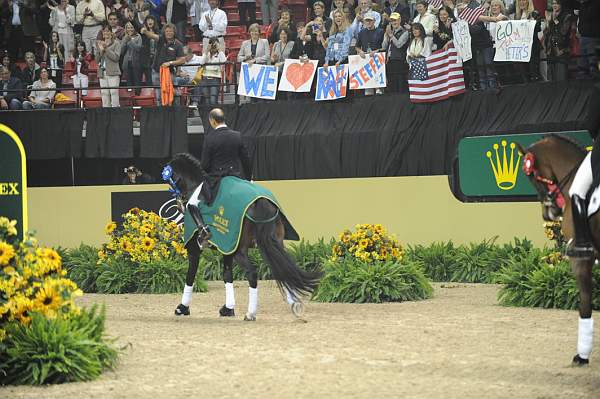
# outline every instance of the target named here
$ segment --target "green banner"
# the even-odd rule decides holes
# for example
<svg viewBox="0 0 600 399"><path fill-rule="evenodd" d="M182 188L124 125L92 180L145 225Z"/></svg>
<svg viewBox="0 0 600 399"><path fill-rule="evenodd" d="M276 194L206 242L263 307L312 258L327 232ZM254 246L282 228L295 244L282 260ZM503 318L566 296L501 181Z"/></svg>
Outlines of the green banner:
<svg viewBox="0 0 600 399"><path fill-rule="evenodd" d="M19 237L22 238L28 227L27 210L26 161L25 150L19 138L15 132L5 125L0 124L0 216L6 217L10 220L16 220L18 225L16 225Z"/></svg>
<svg viewBox="0 0 600 399"><path fill-rule="evenodd" d="M551 133L537 133L533 134L527 134L475 137L465 137L458 144L458 180L460 191L464 197L470 198L495 199L500 201L504 198L529 197L537 195L535 190L522 171L522 163L523 159L517 148L517 143L525 148ZM591 148L593 141L587 131L571 131L558 133L573 138L583 146Z"/></svg>

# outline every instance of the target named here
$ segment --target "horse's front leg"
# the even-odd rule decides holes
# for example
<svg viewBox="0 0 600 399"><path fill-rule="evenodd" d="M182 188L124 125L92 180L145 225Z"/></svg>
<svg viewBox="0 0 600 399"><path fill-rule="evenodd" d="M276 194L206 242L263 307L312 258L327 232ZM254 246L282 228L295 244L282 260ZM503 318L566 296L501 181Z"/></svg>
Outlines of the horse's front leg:
<svg viewBox="0 0 600 399"><path fill-rule="evenodd" d="M224 317L235 316L234 307L235 309L235 300L233 282L233 256L229 255L224 255L223 258L224 268L223 275L225 286L225 290L226 296L225 301L225 305L220 309L219 314Z"/></svg>
<svg viewBox="0 0 600 399"><path fill-rule="evenodd" d="M175 308L175 315L180 316L184 315L185 316L190 315L189 307L191 303L194 284L197 272L201 252L196 243L196 238L191 238L186 247L188 254L188 269L186 277L186 281L180 304Z"/></svg>
<svg viewBox="0 0 600 399"><path fill-rule="evenodd" d="M246 321L255 321L258 307L257 272L257 266L252 262L248 256L246 248L242 248L235 254L235 259L238 264L244 268L249 287L248 302L248 309L244 319Z"/></svg>
<svg viewBox="0 0 600 399"><path fill-rule="evenodd" d="M592 307L592 289L593 285L592 270L594 260L578 259L571 259L571 266L576 278L578 288L580 292L579 317L577 353L573 359L573 364L579 366L588 364L593 345L593 330Z"/></svg>

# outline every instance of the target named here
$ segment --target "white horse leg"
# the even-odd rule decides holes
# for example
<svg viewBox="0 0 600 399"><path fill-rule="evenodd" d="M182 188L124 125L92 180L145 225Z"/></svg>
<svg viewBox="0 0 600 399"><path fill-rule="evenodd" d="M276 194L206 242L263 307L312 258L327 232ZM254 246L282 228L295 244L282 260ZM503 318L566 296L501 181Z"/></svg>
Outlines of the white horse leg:
<svg viewBox="0 0 600 399"><path fill-rule="evenodd" d="M578 288L580 292L579 315L577 353L573 360L573 364L579 366L588 364L593 345L593 330L592 307L592 301L593 279L592 274L593 260L581 259L571 259L571 265L576 278Z"/></svg>
<svg viewBox="0 0 600 399"><path fill-rule="evenodd" d="M286 299L287 303L291 306L292 313L297 317L301 317L303 313L304 309L304 307L303 303L299 300L295 299L294 297L287 288L283 288L286 294Z"/></svg>
<svg viewBox="0 0 600 399"><path fill-rule="evenodd" d="M249 287L248 304L248 310L246 314L245 319L247 321L255 321L258 307L258 292L257 288L255 288Z"/></svg>
<svg viewBox="0 0 600 399"><path fill-rule="evenodd" d="M583 318L579 317L578 337L577 350L577 354L580 358L584 360L588 360L593 348L593 318Z"/></svg>
<svg viewBox="0 0 600 399"><path fill-rule="evenodd" d="M234 307L235 309L235 301L232 269L233 257L228 255L223 257L224 265L224 272L225 294L225 305L221 308L219 312L220 316L228 317L229 316L235 316Z"/></svg>

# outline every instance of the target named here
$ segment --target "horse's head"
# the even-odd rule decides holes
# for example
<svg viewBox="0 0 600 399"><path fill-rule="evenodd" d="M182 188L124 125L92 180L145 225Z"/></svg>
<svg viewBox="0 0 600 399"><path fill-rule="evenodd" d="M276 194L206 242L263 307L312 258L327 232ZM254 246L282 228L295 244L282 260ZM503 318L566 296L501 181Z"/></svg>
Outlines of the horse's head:
<svg viewBox="0 0 600 399"><path fill-rule="evenodd" d="M179 205L187 202L190 196L199 184L203 181L205 174L201 166L200 161L190 154L186 153L179 153L163 168L162 177L165 182L169 184L171 193L175 196Z"/></svg>
<svg viewBox="0 0 600 399"><path fill-rule="evenodd" d="M585 154L584 150L569 138L553 134L541 139L525 149L518 143L518 150L524 155L523 162L523 171L534 187L542 205L542 214L545 221L557 221L562 218L568 196L564 195L562 191L566 192L567 186L576 171L577 167Z"/></svg>

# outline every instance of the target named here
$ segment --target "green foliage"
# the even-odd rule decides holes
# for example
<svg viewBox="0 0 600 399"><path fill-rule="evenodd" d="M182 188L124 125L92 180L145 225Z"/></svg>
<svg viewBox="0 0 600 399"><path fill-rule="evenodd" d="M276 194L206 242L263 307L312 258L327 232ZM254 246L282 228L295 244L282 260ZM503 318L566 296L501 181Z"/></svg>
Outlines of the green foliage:
<svg viewBox="0 0 600 399"><path fill-rule="evenodd" d="M310 272L318 272L322 271L324 262L332 255L332 248L336 240L332 238L327 244L323 238L320 238L317 243L312 244L303 239L298 243L290 243L287 249L289 254L290 254L298 266L303 269Z"/></svg>
<svg viewBox="0 0 600 399"><path fill-rule="evenodd" d="M447 242L434 242L428 248L422 245L408 246L406 253L407 259L414 262L419 262L422 266L425 274L434 281L451 281L452 272L455 268L457 249L451 240Z"/></svg>
<svg viewBox="0 0 600 399"><path fill-rule="evenodd" d="M115 294L136 292L136 270L126 258L111 258L99 265L100 270L96 282L97 292L107 294Z"/></svg>
<svg viewBox="0 0 600 399"><path fill-rule="evenodd" d="M67 319L48 319L34 312L30 326L11 322L7 330L7 338L3 341L0 353L0 372L4 384L21 384L36 385L77 381L87 381L98 377L104 370L113 368L117 361L118 351L113 347L112 342L104 337L105 312L103 307L99 312L96 305L89 310L83 310L80 314Z"/></svg>
<svg viewBox="0 0 600 399"><path fill-rule="evenodd" d="M456 282L479 283L488 283L490 279L491 274L496 271L495 254L495 247L494 243L495 239L489 239L476 244L472 243L467 246L460 246L456 252L455 261L451 270L451 274L450 281Z"/></svg>
<svg viewBox="0 0 600 399"><path fill-rule="evenodd" d="M69 278L77 283L78 286L85 292L97 292L96 281L100 271L98 264L98 249L92 246L82 244L77 248L64 251L61 255L63 262L63 267L65 267L68 273Z"/></svg>
<svg viewBox="0 0 600 399"><path fill-rule="evenodd" d="M413 262L397 263L393 261L381 262L366 262L355 259L341 259L337 261L327 261L324 266L325 275L313 296L315 300L322 302L377 303L389 301L404 301L424 299L431 297L433 290L428 280L422 272L419 265Z"/></svg>
<svg viewBox="0 0 600 399"><path fill-rule="evenodd" d="M136 288L136 292L141 293L153 293L158 294L165 293L169 293L181 291L184 286L188 267L188 263L186 259L180 258L173 260L155 260L145 264L140 265L136 272L135 277L138 282ZM200 278L197 278L194 285L194 292L207 292L207 283Z"/></svg>

